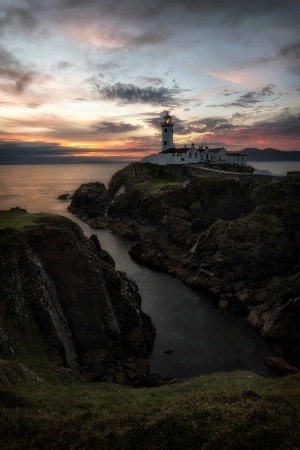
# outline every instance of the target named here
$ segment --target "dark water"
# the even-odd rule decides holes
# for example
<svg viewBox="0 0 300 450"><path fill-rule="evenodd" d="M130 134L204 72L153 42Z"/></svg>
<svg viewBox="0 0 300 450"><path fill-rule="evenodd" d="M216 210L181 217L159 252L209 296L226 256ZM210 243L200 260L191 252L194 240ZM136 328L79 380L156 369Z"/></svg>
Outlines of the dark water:
<svg viewBox="0 0 300 450"><path fill-rule="evenodd" d="M116 269L124 271L137 282L142 298L143 310L150 315L157 329L157 335L154 348L150 356L151 371L167 377L187 378L202 374L221 371L250 370L263 375L271 374L263 362L265 356L272 355L267 345L248 324L245 318L232 315L228 311L219 310L216 304L197 290L164 273L150 269L133 261L128 254L130 243L106 230L95 230L73 217L82 227L86 235L97 234L103 248L111 253L116 262ZM171 355L164 353L165 349L174 349Z"/></svg>
<svg viewBox="0 0 300 450"><path fill-rule="evenodd" d="M88 237L96 232L103 248L111 254L116 262L116 268L125 272L137 282L142 298L143 309L150 315L157 329L157 336L153 352L150 356L151 371L162 375L183 379L202 374L220 371L251 370L263 375L271 374L263 362L264 357L272 354L267 345L242 317L231 316L227 311L219 310L215 304L198 291L187 286L169 275L149 269L133 261L128 254L129 243L105 230L95 230L67 212L68 203L56 200L59 194L73 191L83 182L100 180L107 183L113 173L120 169L121 165L111 165L17 166L0 166L0 209L7 209L14 206L22 206L30 212L42 211L65 215L78 223ZM164 354L165 349L174 349L171 355Z"/></svg>

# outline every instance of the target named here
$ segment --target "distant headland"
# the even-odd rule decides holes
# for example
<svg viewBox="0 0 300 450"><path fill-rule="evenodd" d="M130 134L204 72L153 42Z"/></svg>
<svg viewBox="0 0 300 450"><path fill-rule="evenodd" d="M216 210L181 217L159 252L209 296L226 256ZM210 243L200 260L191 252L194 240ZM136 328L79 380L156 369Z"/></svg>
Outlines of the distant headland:
<svg viewBox="0 0 300 450"><path fill-rule="evenodd" d="M247 154L249 163L253 161L257 162L280 161L300 161L300 151L284 151L272 148L268 148L261 150L257 148L245 148L239 153L243 154Z"/></svg>

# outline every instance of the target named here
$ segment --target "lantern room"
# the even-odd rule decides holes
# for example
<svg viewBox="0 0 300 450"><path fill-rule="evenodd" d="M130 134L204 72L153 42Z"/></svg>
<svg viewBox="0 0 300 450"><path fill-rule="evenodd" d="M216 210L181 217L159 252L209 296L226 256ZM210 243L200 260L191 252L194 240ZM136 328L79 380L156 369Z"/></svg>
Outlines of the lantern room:
<svg viewBox="0 0 300 450"><path fill-rule="evenodd" d="M168 112L167 113L163 118L163 120L161 124L162 132L162 151L166 150L170 148L174 147L173 140L173 127L172 116L170 116Z"/></svg>

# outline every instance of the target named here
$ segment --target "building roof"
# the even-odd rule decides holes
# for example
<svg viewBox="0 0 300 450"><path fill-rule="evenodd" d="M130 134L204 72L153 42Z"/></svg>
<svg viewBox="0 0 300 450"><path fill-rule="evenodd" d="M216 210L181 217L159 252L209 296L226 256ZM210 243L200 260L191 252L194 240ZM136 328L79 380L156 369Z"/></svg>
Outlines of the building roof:
<svg viewBox="0 0 300 450"><path fill-rule="evenodd" d="M221 148L211 148L213 149L208 148L208 151L212 153L217 153L221 150L225 148L223 147L219 147Z"/></svg>

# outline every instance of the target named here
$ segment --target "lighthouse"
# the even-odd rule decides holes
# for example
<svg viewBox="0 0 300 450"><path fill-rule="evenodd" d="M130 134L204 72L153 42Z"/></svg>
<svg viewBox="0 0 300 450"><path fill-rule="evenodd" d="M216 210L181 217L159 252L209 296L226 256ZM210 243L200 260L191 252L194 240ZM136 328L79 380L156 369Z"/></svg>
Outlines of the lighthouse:
<svg viewBox="0 0 300 450"><path fill-rule="evenodd" d="M175 147L173 140L173 125L172 117L168 111L161 122L162 136L162 150L158 153L145 156L141 161L143 163L147 163L161 165L177 165L202 164L204 165L216 163L230 163L244 166L248 165L246 159L247 155L240 153L233 152L233 153L228 152L224 147L212 148L200 146L198 148L192 143L190 147Z"/></svg>
<svg viewBox="0 0 300 450"><path fill-rule="evenodd" d="M170 116L168 112L167 113L163 118L163 120L161 124L162 132L162 151L166 150L170 148L174 147L173 142L173 129L172 116Z"/></svg>

